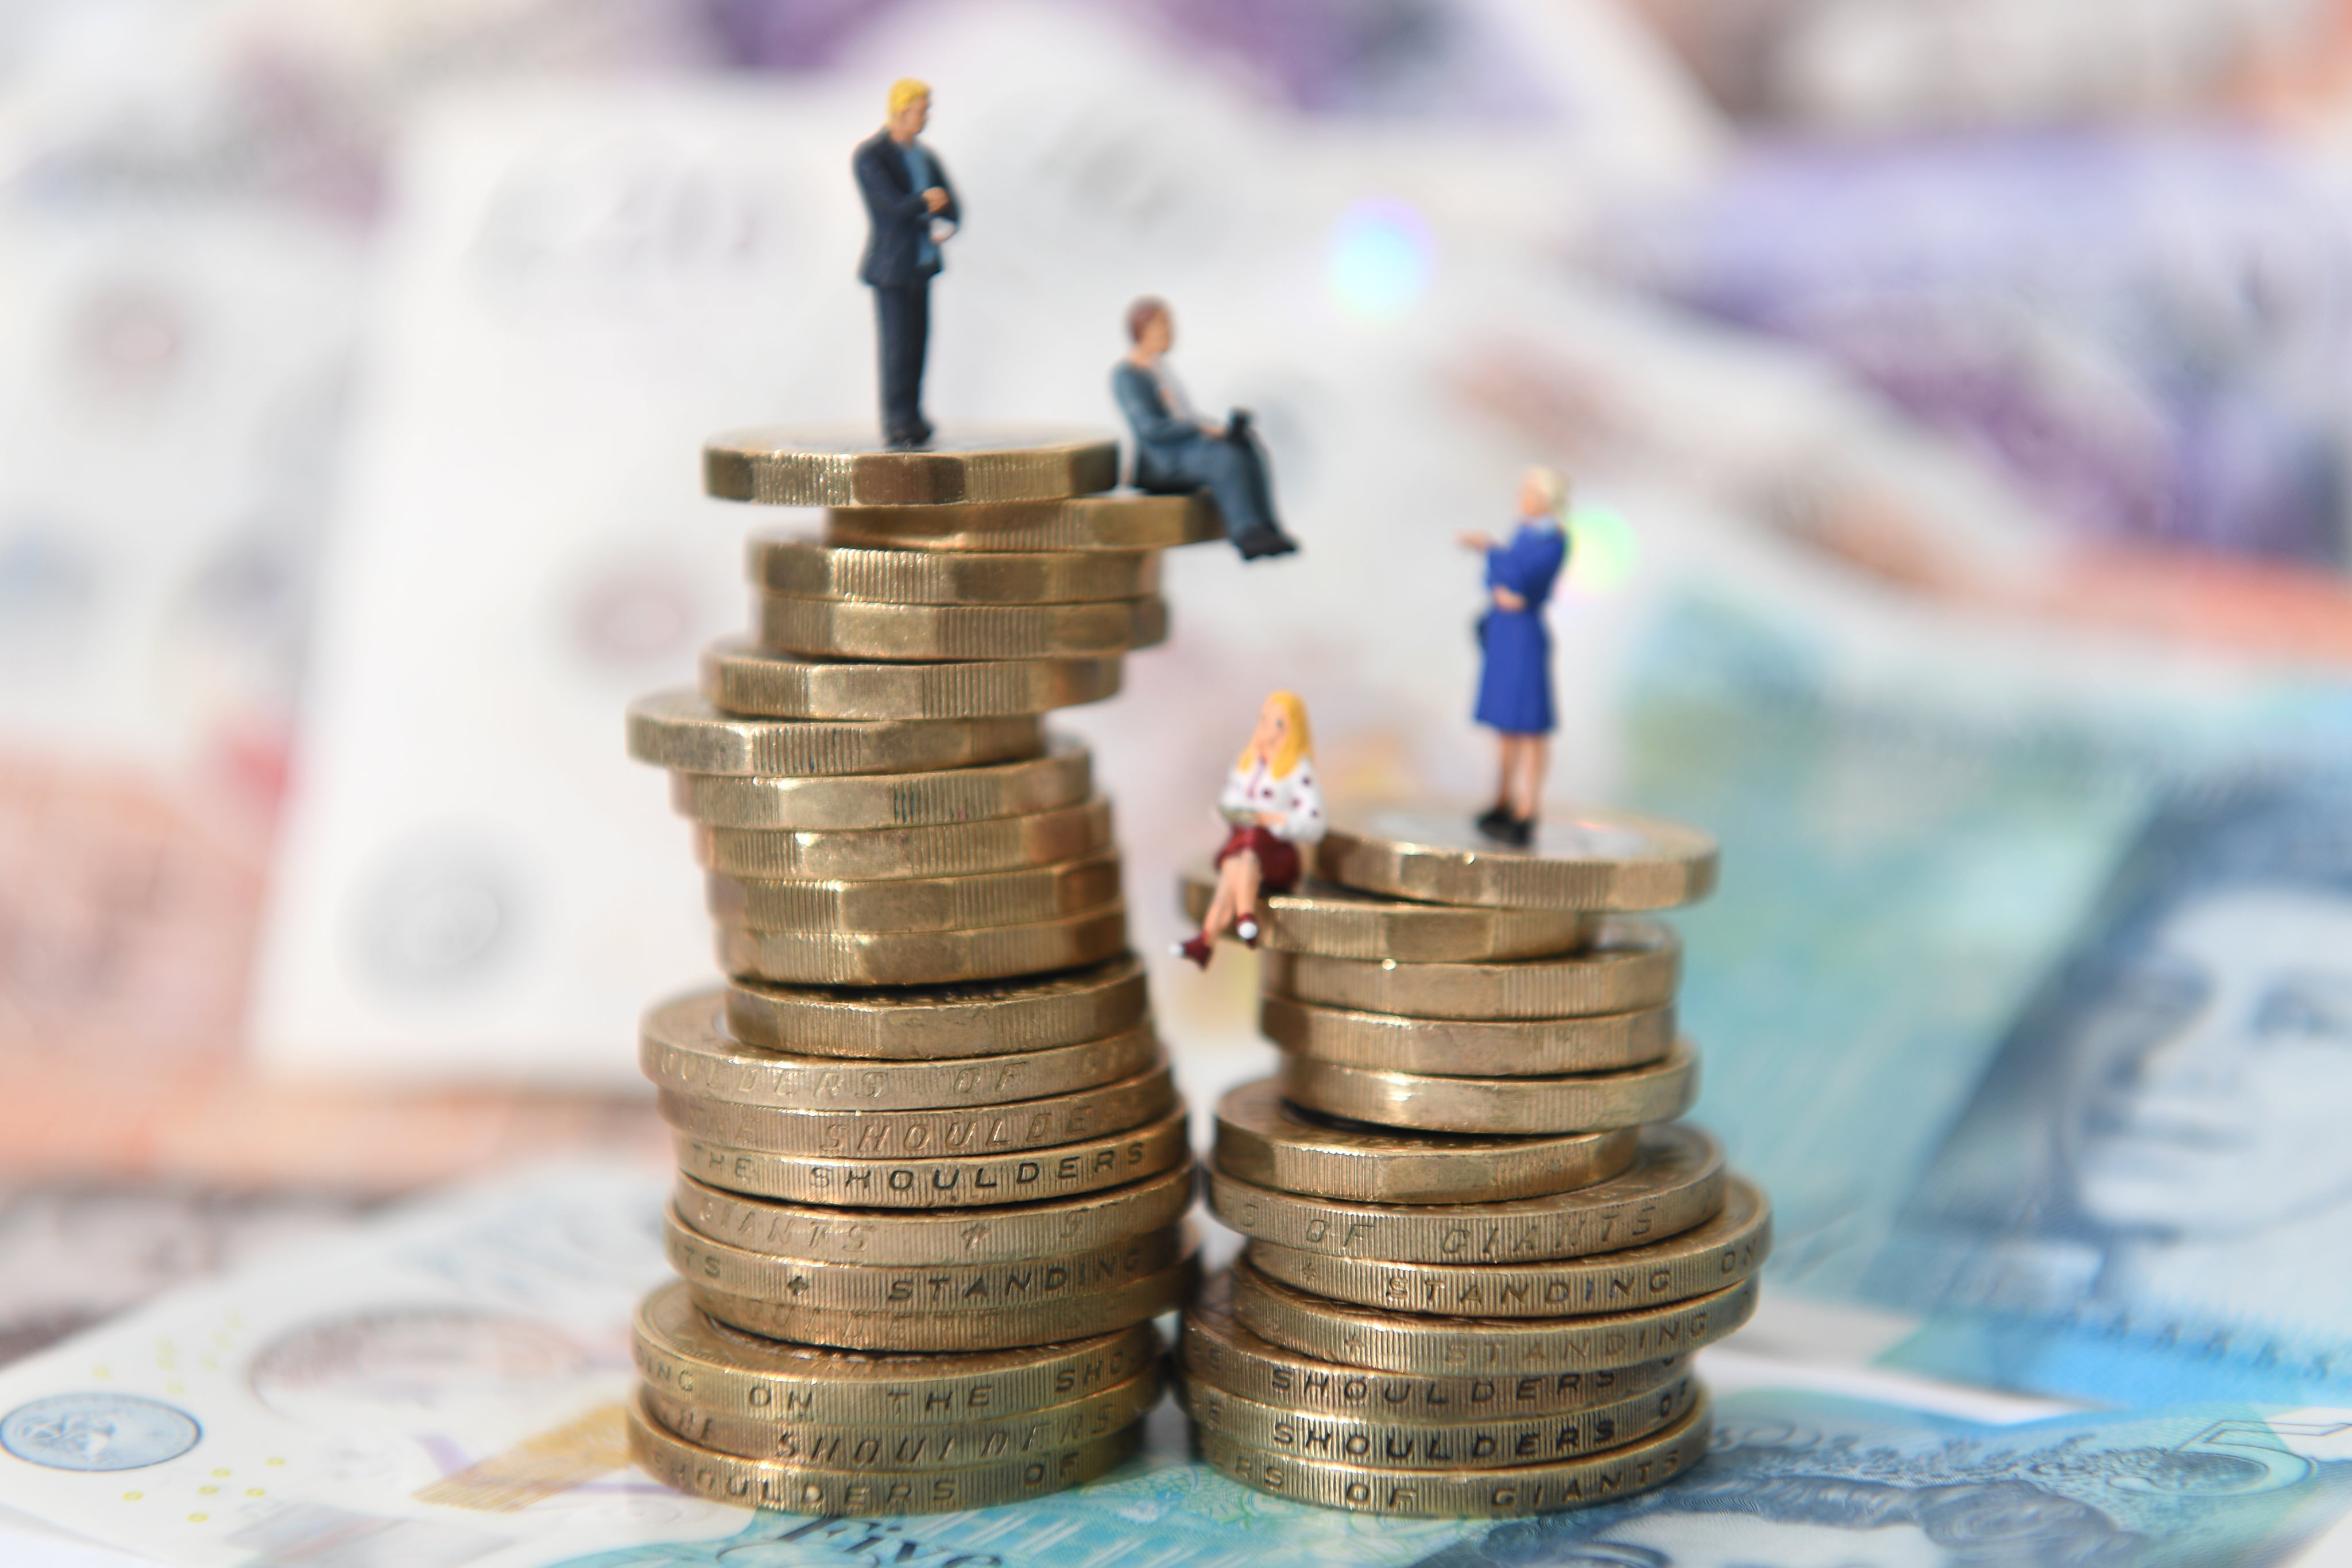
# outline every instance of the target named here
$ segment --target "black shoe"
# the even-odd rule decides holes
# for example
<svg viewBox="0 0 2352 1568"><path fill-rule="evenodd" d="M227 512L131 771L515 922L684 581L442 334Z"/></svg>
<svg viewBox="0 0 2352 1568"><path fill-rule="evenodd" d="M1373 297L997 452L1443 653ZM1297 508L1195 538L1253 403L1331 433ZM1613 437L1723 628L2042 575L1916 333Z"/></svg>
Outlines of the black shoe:
<svg viewBox="0 0 2352 1568"><path fill-rule="evenodd" d="M885 444L887 450L894 452L908 452L923 450L927 447L929 438L929 432L918 433L903 431L886 434Z"/></svg>
<svg viewBox="0 0 2352 1568"><path fill-rule="evenodd" d="M1537 818L1511 818L1500 837L1501 841L1512 848L1525 849L1532 847L1537 832Z"/></svg>
<svg viewBox="0 0 2352 1568"><path fill-rule="evenodd" d="M1271 526L1262 526L1240 537L1233 542L1244 560L1279 556L1296 552L1299 546L1278 528Z"/></svg>
<svg viewBox="0 0 2352 1568"><path fill-rule="evenodd" d="M1509 826L1513 820L1507 806L1497 804L1474 819L1474 828L1484 837L1500 841L1507 841Z"/></svg>

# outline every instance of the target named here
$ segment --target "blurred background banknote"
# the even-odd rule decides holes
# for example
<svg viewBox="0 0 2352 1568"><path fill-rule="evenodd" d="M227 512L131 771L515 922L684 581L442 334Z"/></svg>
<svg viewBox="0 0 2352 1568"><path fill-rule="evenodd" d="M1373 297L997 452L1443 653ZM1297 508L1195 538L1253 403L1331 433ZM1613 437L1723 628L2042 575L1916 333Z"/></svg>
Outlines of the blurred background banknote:
<svg viewBox="0 0 2352 1568"><path fill-rule="evenodd" d="M656 1230L663 1183L635 1167L576 1164L476 1186L374 1224L338 1243L192 1289L0 1374L1 1503L112 1547L185 1563L619 1568L739 1563L1083 1566L1139 1562L1176 1568L1281 1559L1303 1564L1774 1563L1935 1562L2221 1564L2277 1560L2304 1545L2352 1502L2352 1412L2225 1405L2026 1419L2030 1407L1882 1374L1811 1375L1732 1352L1703 1352L1724 1397L1710 1462L1687 1483L1628 1501L1530 1521L1391 1521L1318 1509L1252 1492L1182 1456L1181 1421L1160 1419L1144 1460L1076 1491L1013 1506L892 1521L755 1513L675 1494L626 1466L618 1404L628 1389L627 1316L635 1295L665 1274Z"/></svg>
<svg viewBox="0 0 2352 1568"><path fill-rule="evenodd" d="M1750 1348L2157 1412L2051 1428L2028 1453L1916 1411L1806 1405L1816 1369L1731 1397L1727 1432L1809 1432L1857 1510L1948 1547L1970 1520L2095 1510L2063 1561L2121 1559L2120 1539L2290 1553L2336 1497L2327 1437L2189 1404L2346 1406L2352 1186L2336 1134L2352 1035L2352 481L2344 347L2352 303L2352 10L2332 0L1151 0L804 5L776 0L485 0L414 5L49 0L0 15L0 1354L23 1354L168 1286L341 1230L397 1194L551 1149L665 1155L632 1051L639 1007L708 973L698 890L656 777L622 756L625 697L688 677L697 643L736 618L742 513L698 496L697 444L724 425L862 413L873 401L846 159L891 77L925 75L969 213L940 292L930 385L942 415L1108 423L1122 306L1147 290L1175 303L1189 386L1257 413L1299 559L1245 570L1213 549L1170 557L1174 634L1117 700L1071 713L1118 800L1138 949L1164 967L1177 866L1196 851L1238 712L1276 677L1307 694L1333 801L1485 791L1489 749L1467 720L1478 573L1451 536L1505 518L1520 464L1555 460L1575 476L1570 568L1553 616L1563 716L1555 789L1704 821L1725 841L1723 890L1690 915L1685 1023L1708 1053L1700 1115L1774 1196L1780 1240ZM480 1546L536 1563L740 1531L765 1553L871 1560L884 1534L709 1516L611 1472L524 1511L581 1511L569 1536L386 1502L559 1430L624 1379L616 1316L586 1304L561 1367L464 1333L539 1427L436 1416L447 1443L383 1449L287 1519L244 1512L219 1562L364 1562L380 1519L414 1562ZM1348 1560L1700 1561L1715 1503L1600 1538L1296 1520L1174 1465L1169 1427L1155 1468L992 1529L1007 1563L1162 1518L1169 1540L1250 1529ZM1194 1103L1265 1070L1249 961L1154 977L1160 1024ZM1779 1480L1752 1434L1718 1457L1810 1528L1843 1529L1813 1480ZM368 1272L265 1320L373 1310ZM1948 1472L1911 1458L1945 1440L1996 1445ZM600 1267L552 1251L530 1265L577 1283ZM2063 1472L2061 1502L1999 1490Z"/></svg>

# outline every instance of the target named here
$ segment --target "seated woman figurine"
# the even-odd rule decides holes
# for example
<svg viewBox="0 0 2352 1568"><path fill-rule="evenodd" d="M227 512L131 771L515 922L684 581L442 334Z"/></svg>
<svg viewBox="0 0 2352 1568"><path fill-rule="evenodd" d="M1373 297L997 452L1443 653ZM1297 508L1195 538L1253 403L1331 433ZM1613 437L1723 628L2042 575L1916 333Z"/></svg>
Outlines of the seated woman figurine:
<svg viewBox="0 0 2352 1568"><path fill-rule="evenodd" d="M1292 553L1298 548L1275 519L1266 457L1252 429L1246 411L1234 411L1223 424L1198 417L1163 359L1173 340L1172 315L1164 301L1146 296L1129 308L1127 326L1134 349L1115 366L1112 390L1137 443L1133 481L1137 488L1159 495L1208 490L1222 511L1227 535L1245 559Z"/></svg>
<svg viewBox="0 0 2352 1568"><path fill-rule="evenodd" d="M1291 691L1276 691L1265 698L1250 740L1234 763L1218 802L1218 813L1230 831L1215 859L1217 886L1199 933L1173 949L1206 969L1217 937L1229 928L1252 948L1259 937L1258 898L1261 890L1285 894L1296 886L1302 870L1299 848L1321 841L1327 826L1313 766L1311 740L1302 698Z"/></svg>

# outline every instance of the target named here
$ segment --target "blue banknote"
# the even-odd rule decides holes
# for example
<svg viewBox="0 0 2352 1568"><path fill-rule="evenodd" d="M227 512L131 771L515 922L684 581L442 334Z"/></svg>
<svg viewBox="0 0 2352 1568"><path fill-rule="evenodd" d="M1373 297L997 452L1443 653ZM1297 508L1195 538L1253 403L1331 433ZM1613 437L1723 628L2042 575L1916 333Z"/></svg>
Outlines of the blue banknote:
<svg viewBox="0 0 2352 1568"><path fill-rule="evenodd" d="M879 1521L759 1513L737 1533L718 1540L629 1547L573 1559L556 1568L1220 1568L1419 1563L1425 1568L1907 1568L1914 1563L1968 1568L2105 1568L2162 1563L2186 1568L2287 1561L2352 1503L2352 1416L2287 1418L2233 1405L1990 1427L1901 1406L1769 1387L1724 1398L1710 1457L1676 1483L1622 1503L1522 1521L1420 1521L1348 1514L1256 1495L1200 1464L1158 1457L1070 1494L968 1514Z"/></svg>
<svg viewBox="0 0 2352 1568"><path fill-rule="evenodd" d="M1957 1124L1911 1194L1865 1288L1889 1302L1966 1317L1936 1323L1903 1354L1909 1364L2006 1384L2098 1380L2147 1400L2221 1384L2275 1399L2352 1388L2352 1321L2343 1293L2352 1230L2352 1148L2343 1120L2352 1103L2352 778L2251 779L2175 793L2150 816L2071 946L2021 1010Z"/></svg>
<svg viewBox="0 0 2352 1568"><path fill-rule="evenodd" d="M1840 698L1837 668L1796 632L1746 611L1696 601L1668 616L1631 689L1636 799L1718 830L1727 867L1719 897L1682 917L1690 957L1683 1015L1706 1053L1707 1084L1697 1110L1774 1195L1781 1237L1772 1277L1786 1291L1923 1318L1894 1362L1944 1376L2125 1406L2209 1397L2352 1404L2352 1146L2341 1131L2352 1092L2352 727L2342 689L2316 686L2212 712L2063 714L2025 700L1969 718L1926 695L1874 707Z"/></svg>

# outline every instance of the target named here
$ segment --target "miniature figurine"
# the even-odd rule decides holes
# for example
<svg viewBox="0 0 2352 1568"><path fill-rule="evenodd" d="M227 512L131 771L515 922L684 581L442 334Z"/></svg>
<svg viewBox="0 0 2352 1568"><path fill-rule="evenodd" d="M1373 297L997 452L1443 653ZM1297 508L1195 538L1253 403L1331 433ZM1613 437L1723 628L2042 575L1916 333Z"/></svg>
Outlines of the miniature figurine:
<svg viewBox="0 0 2352 1568"><path fill-rule="evenodd" d="M877 317L882 420L885 441L894 450L920 449L934 432L921 412L921 386L927 349L929 287L931 277L942 269L940 247L961 221L958 203L943 166L935 153L915 139L927 121L931 94L926 83L903 78L889 88L886 125L856 148L852 166L869 215L869 233L859 277L874 290Z"/></svg>
<svg viewBox="0 0 2352 1568"><path fill-rule="evenodd" d="M1569 541L1561 517L1567 499L1566 481L1557 471L1541 466L1528 468L1518 491L1519 523L1507 545L1478 530L1458 535L1461 546L1485 554L1491 606L1476 624L1484 663L1474 720L1498 731L1499 780L1496 804L1474 821L1484 837L1522 849L1532 844L1549 764L1549 737L1556 723L1550 674L1550 636L1542 612L1568 556Z"/></svg>
<svg viewBox="0 0 2352 1568"><path fill-rule="evenodd" d="M1299 846L1311 846L1323 839L1327 825L1313 767L1311 738L1303 701L1296 693L1279 689L1265 700L1248 745L1240 752L1219 799L1216 811L1231 831L1215 857L1216 889L1199 933L1172 950L1206 969L1217 937L1229 928L1252 948L1259 938L1258 897L1261 890L1285 894L1296 886L1302 871Z"/></svg>
<svg viewBox="0 0 2352 1568"><path fill-rule="evenodd" d="M1131 428L1136 444L1133 482L1137 488L1154 494L1181 494L1206 488L1215 499L1230 538L1244 559L1288 554L1299 548L1275 518L1267 460L1246 410L1234 410L1223 423L1199 417L1163 359L1174 340L1172 314L1164 300L1145 296L1129 306L1126 325L1134 348L1114 367L1113 393Z"/></svg>

